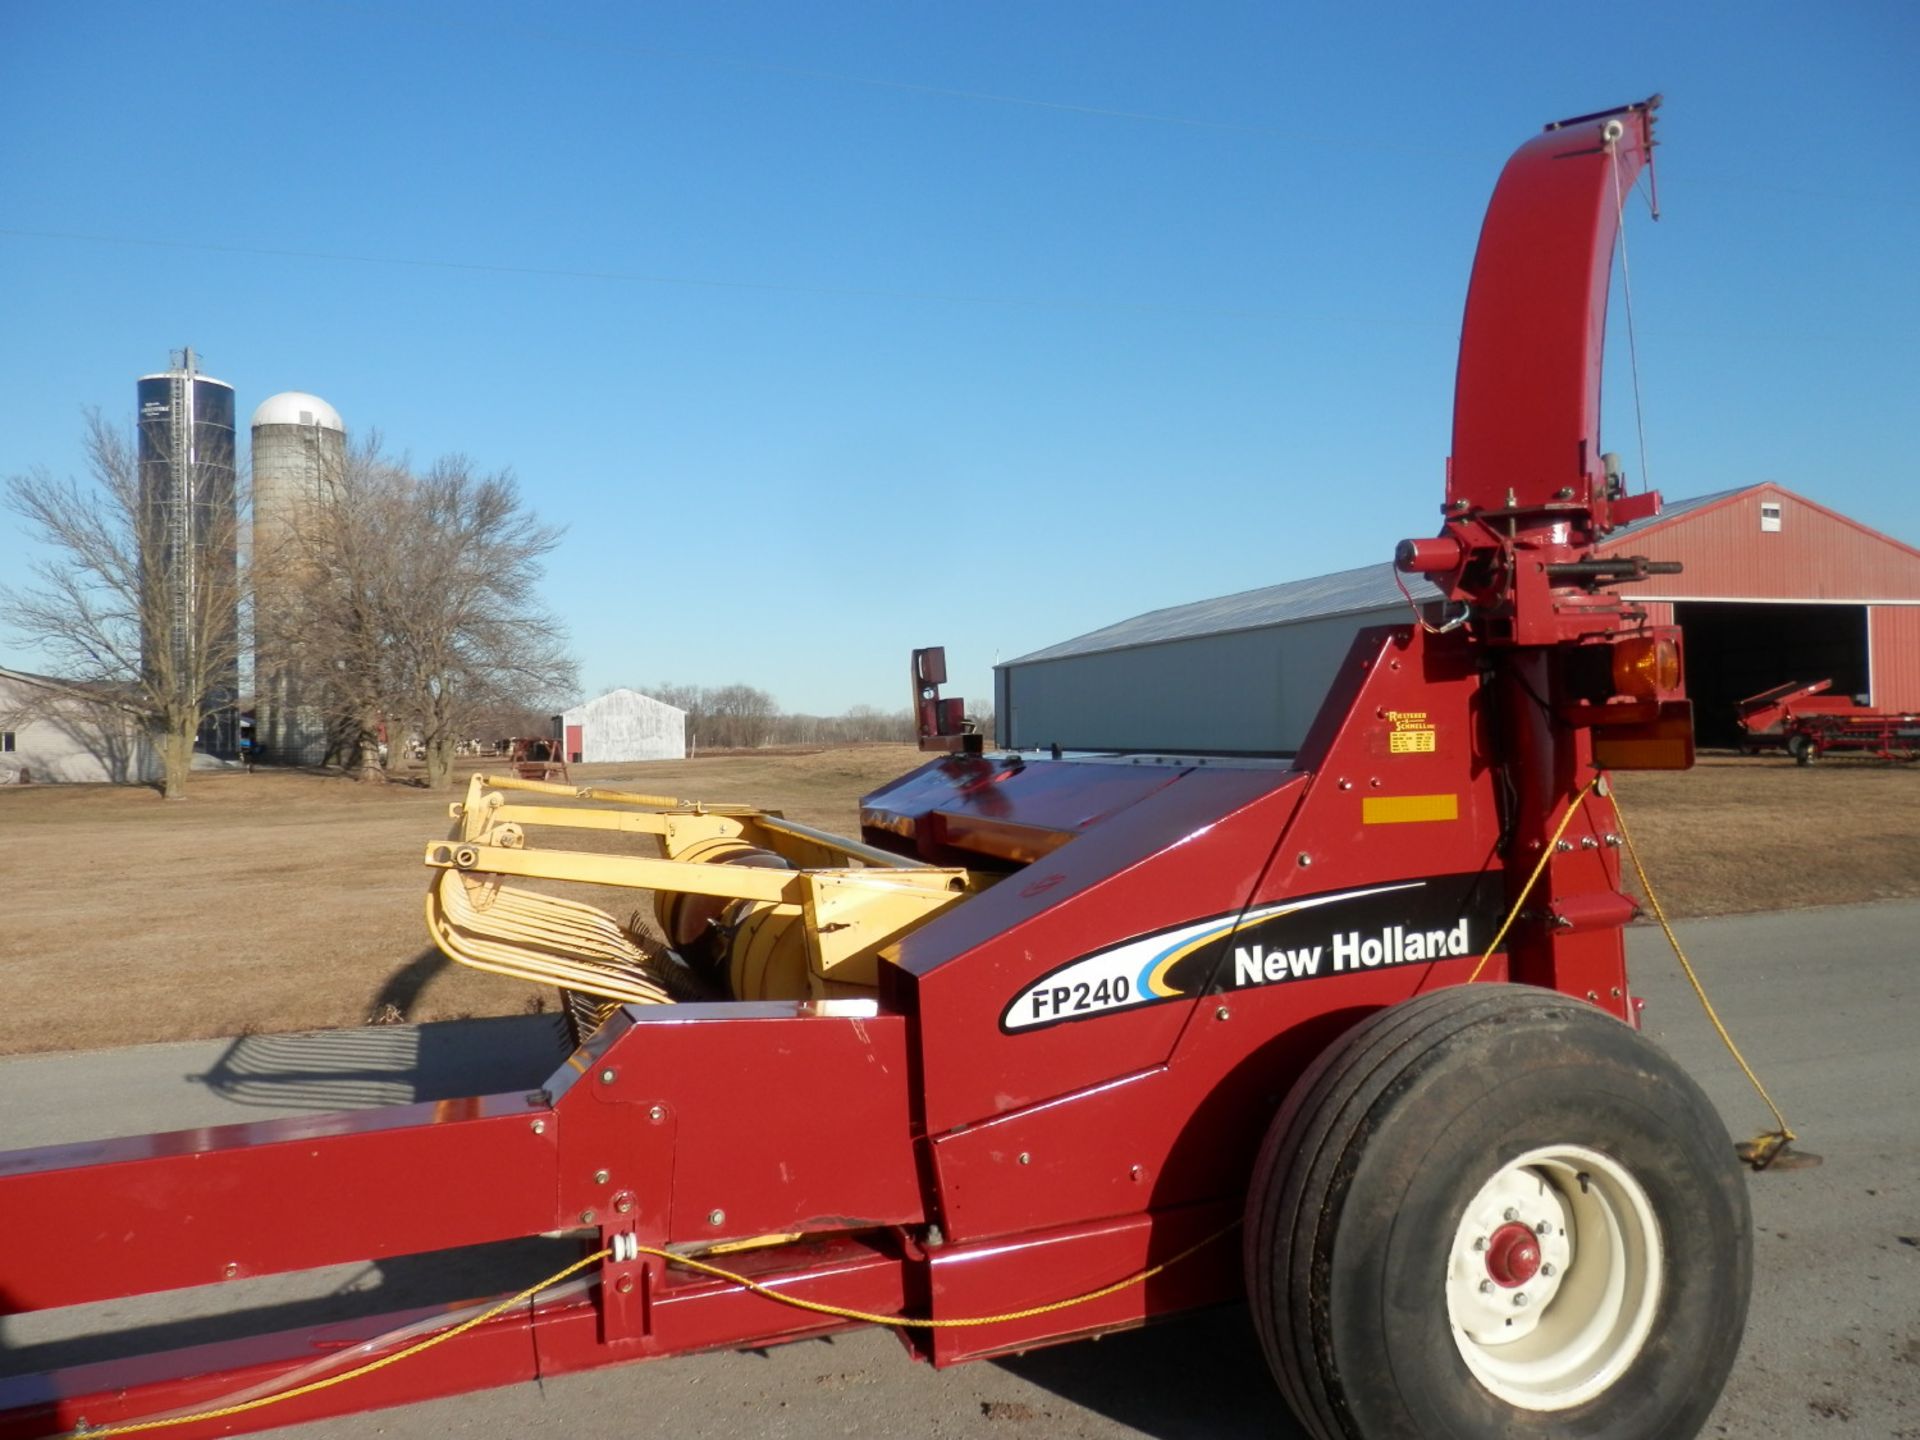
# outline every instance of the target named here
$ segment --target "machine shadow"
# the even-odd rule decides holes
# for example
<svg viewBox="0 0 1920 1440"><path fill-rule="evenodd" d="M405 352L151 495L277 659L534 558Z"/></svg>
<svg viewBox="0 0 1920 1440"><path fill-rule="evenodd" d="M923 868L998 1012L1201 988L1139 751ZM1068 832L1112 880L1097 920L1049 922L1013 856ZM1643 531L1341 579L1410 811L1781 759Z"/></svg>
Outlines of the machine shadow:
<svg viewBox="0 0 1920 1440"><path fill-rule="evenodd" d="M1066 1401L1161 1440L1309 1440L1287 1411L1268 1372L1245 1308L1236 1304L1092 1341L1082 1341L989 1362Z"/></svg>
<svg viewBox="0 0 1920 1440"><path fill-rule="evenodd" d="M418 1025L367 1026L351 1030L238 1037L206 1072L188 1077L233 1105L287 1112L334 1111L541 1089L572 1047L564 1019L557 1012Z"/></svg>

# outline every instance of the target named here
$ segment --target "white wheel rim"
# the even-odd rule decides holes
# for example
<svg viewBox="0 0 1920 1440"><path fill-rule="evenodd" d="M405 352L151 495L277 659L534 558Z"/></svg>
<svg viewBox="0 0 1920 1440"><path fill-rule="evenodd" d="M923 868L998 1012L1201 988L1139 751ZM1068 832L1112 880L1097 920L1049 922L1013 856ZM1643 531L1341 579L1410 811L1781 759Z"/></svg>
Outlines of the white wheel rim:
<svg viewBox="0 0 1920 1440"><path fill-rule="evenodd" d="M1445 1279L1450 1328L1463 1359L1478 1381L1503 1402L1532 1411L1559 1411L1587 1402L1620 1379L1643 1347L1652 1327L1665 1269L1661 1232L1645 1191L1624 1166L1599 1152L1577 1146L1552 1146L1524 1153L1488 1179L1465 1208L1453 1237Z"/></svg>

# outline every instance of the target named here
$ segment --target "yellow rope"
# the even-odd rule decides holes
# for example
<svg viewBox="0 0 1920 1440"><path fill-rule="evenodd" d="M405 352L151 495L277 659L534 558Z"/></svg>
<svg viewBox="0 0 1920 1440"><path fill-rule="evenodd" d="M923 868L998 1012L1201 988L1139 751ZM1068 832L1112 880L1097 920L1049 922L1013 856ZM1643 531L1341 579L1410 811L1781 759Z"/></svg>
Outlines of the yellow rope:
<svg viewBox="0 0 1920 1440"><path fill-rule="evenodd" d="M940 1319L902 1317L858 1310L799 1298L765 1286L747 1277L691 1257L643 1245L636 1247L641 1252L736 1284L763 1297L796 1308L863 1323L905 1328L944 1329L977 1327L1030 1318L1080 1305L1138 1285L1189 1257L1238 1228L1241 1222L1237 1219L1166 1260L1112 1284L1065 1299L1007 1312L984 1316Z"/></svg>
<svg viewBox="0 0 1920 1440"><path fill-rule="evenodd" d="M977 1327L1034 1317L1093 1301L1145 1282L1238 1228L1237 1219L1168 1259L1109 1285L1062 1300L993 1315L944 1319L908 1318L832 1305L790 1295L708 1262L655 1247L635 1245L636 1253L647 1255L734 1283L763 1297L791 1307L862 1323L927 1329ZM613 1253L605 1247L481 1313L395 1353L297 1387L226 1406L172 1417L78 1430L73 1434L89 1438L134 1434L237 1415L331 1388L416 1356L493 1319Z"/></svg>
<svg viewBox="0 0 1920 1440"><path fill-rule="evenodd" d="M195 1413L101 1427L88 1427L73 1433L94 1440L100 1437L139 1433L242 1414L327 1389L364 1376L413 1357L450 1340L494 1318L613 1253L605 1247L461 1323L427 1337L399 1351L327 1377L283 1391Z"/></svg>
<svg viewBox="0 0 1920 1440"><path fill-rule="evenodd" d="M1755 1137L1749 1162L1756 1170L1765 1169L1788 1143L1798 1138L1723 1023L1681 945L1652 887L1618 803L1617 794L1610 793L1616 822L1642 889L1655 916L1709 1020L1723 1043L1777 1122L1777 1130Z"/></svg>
<svg viewBox="0 0 1920 1440"><path fill-rule="evenodd" d="M1477 981L1502 940L1520 914L1521 909L1548 863L1573 816L1603 777L1597 773L1571 801L1543 849L1539 859L1492 940L1485 948L1477 964L1465 983L1471 984Z"/></svg>

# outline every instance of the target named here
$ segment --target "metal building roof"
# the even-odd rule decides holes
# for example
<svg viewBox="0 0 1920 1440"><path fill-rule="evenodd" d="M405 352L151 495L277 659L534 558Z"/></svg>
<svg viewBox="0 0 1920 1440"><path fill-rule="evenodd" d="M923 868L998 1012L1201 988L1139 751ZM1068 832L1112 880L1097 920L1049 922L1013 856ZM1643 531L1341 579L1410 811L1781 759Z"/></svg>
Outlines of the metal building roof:
<svg viewBox="0 0 1920 1440"><path fill-rule="evenodd" d="M1002 663L1007 667L1205 636L1211 636L1375 610L1406 603L1397 586L1390 560L1371 565L1149 612ZM1667 504L1659 515L1613 530L1601 543L1609 552L1621 541L1761 486L1747 485ZM1439 601L1442 593L1423 577L1409 577L1406 585L1417 601Z"/></svg>
<svg viewBox="0 0 1920 1440"><path fill-rule="evenodd" d="M1003 663L1017 665L1186 639L1262 628L1406 604L1389 560L1375 564L1149 612ZM1441 594L1423 577L1408 577L1408 588L1419 601L1439 600Z"/></svg>
<svg viewBox="0 0 1920 1440"><path fill-rule="evenodd" d="M1665 525L1695 511L1707 508L1742 494L1764 488L1764 481L1665 504L1660 514L1617 528L1601 538L1595 548L1611 551L1619 542L1651 529Z"/></svg>

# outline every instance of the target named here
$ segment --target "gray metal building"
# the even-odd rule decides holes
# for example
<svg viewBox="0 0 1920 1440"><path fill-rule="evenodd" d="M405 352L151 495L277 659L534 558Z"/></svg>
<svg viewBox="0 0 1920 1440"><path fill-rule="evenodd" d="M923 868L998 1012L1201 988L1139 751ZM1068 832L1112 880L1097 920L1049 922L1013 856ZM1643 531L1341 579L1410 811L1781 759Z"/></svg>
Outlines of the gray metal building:
<svg viewBox="0 0 1920 1440"><path fill-rule="evenodd" d="M996 743L1010 748L1244 754L1290 754L1299 748L1358 629L1413 620L1410 604L1397 585L1389 561L1378 564L1150 612L998 665L995 680ZM1438 592L1423 580L1408 585L1421 602L1438 602Z"/></svg>
<svg viewBox="0 0 1920 1440"><path fill-rule="evenodd" d="M304 392L284 392L268 398L253 412L251 430L256 621L254 654L255 738L267 763L320 764L329 751L326 713L320 702L320 679L328 658L306 654L294 580L300 561L295 540L301 515L343 471L347 436L340 414L324 400Z"/></svg>

